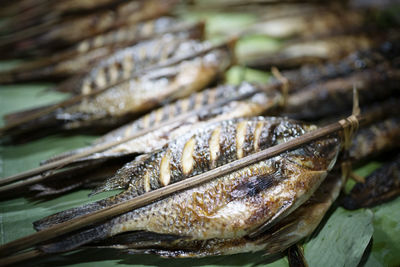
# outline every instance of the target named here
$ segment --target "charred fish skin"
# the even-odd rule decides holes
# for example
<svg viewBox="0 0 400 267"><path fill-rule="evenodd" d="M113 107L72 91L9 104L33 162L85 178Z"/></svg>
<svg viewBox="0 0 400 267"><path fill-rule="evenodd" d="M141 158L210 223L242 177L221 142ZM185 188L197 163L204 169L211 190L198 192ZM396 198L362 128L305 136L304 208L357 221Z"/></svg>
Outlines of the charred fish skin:
<svg viewBox="0 0 400 267"><path fill-rule="evenodd" d="M357 51L353 53L341 60L331 62L327 62L323 64L310 64L302 65L298 70L287 70L282 72L282 75L288 80L291 92L295 92L308 85L319 81L326 80L348 75L348 74L372 68L383 63L391 64L390 61L397 53L390 48L385 50L381 49L376 49L361 51ZM269 82L273 84L282 82L273 76Z"/></svg>
<svg viewBox="0 0 400 267"><path fill-rule="evenodd" d="M371 207L383 203L400 195L400 157L398 154L391 162L387 163L375 171L366 178L365 183L358 183L354 186L349 195L348 195L343 199L342 203L345 208L351 210L362 208Z"/></svg>
<svg viewBox="0 0 400 267"><path fill-rule="evenodd" d="M355 85L358 91L361 105L365 105L377 100L385 99L393 95L397 94L398 89L397 85L400 77L400 72L396 69L385 65L381 65L375 68L356 72L346 77L341 77L309 85L296 93L289 95L287 104L282 114L295 119L311 120L315 120L324 116L331 115L351 109L352 101L352 91Z"/></svg>
<svg viewBox="0 0 400 267"><path fill-rule="evenodd" d="M342 58L358 50L366 50L374 48L382 42L379 38L372 38L366 35L345 35L341 36L337 36L324 38L317 40L300 42L298 43L286 45L273 55L264 56L258 55L253 58L239 58L239 62L243 63L250 67L263 69L275 66L283 69L297 67L307 63L315 63L338 59Z"/></svg>
<svg viewBox="0 0 400 267"><path fill-rule="evenodd" d="M315 126L277 118L265 118L261 117L250 120L239 119L216 123L207 130L200 131L196 134L189 133L173 142L162 150L146 156L140 160L132 161L119 170L115 176L111 178L101 187L96 192L118 188L125 188L126 190L120 194L101 201L92 203L85 206L68 210L45 218L35 224L36 229L40 230L52 224L61 222L119 202L140 194L195 175L255 152L275 144L289 140L306 132L315 129ZM337 153L338 139L332 138L336 143L327 141L325 146L315 147L314 151L301 148L296 150L299 154L292 152L292 159L305 164L309 164L309 168L322 168L325 163L327 153ZM329 146L321 155L317 152ZM337 156L329 154L329 159ZM328 168L333 166L324 166ZM316 164L320 162L322 165Z"/></svg>
<svg viewBox="0 0 400 267"><path fill-rule="evenodd" d="M201 186L179 193L167 198L117 217L104 224L88 229L55 243L43 246L41 249L47 252L65 251L89 242L129 231L144 231L172 235L178 235L195 240L206 240L214 238L237 238L245 236L265 223L275 219L276 215L284 210L293 210L305 202L319 186L336 159L339 147L338 138L332 137L315 142L310 145L252 165L216 179Z"/></svg>
<svg viewBox="0 0 400 267"><path fill-rule="evenodd" d="M386 151L395 149L400 146L399 142L397 141L400 136L400 119L397 117L391 117L377 123L375 123L365 128L361 128L354 137L351 146L349 150L349 159L353 162L357 163L363 160L370 158L378 153L380 154Z"/></svg>
<svg viewBox="0 0 400 267"><path fill-rule="evenodd" d="M271 255L283 252L287 248L313 233L334 201L336 200L341 190L343 183L340 174L330 174L315 192L310 199L268 231L254 238L245 237L225 239L217 238L205 240L191 240L187 238L174 235L159 234L154 232L144 232L140 231L118 235L93 244L95 247L119 249L134 254L155 254L164 257L180 258L193 257L201 257L223 255L227 255L260 251L264 251L267 255Z"/></svg>

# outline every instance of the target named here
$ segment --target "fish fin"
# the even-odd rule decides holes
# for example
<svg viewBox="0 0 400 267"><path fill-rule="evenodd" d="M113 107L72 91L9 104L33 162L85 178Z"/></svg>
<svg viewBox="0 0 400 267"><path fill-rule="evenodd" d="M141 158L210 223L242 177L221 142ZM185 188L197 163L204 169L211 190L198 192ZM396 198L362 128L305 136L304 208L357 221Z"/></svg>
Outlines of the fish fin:
<svg viewBox="0 0 400 267"><path fill-rule="evenodd" d="M52 89L59 92L64 92L76 94L80 94L84 93L81 90L81 86L85 77L86 77L86 73L79 73L81 74L76 74L74 75L70 78L64 81L57 86L53 87Z"/></svg>
<svg viewBox="0 0 400 267"><path fill-rule="evenodd" d="M298 207L292 202L288 204L285 204L287 205L281 207L279 211L271 218L268 220L254 231L249 234L250 237L255 237L261 234L272 227L273 226L282 219L284 218L294 210L294 209Z"/></svg>

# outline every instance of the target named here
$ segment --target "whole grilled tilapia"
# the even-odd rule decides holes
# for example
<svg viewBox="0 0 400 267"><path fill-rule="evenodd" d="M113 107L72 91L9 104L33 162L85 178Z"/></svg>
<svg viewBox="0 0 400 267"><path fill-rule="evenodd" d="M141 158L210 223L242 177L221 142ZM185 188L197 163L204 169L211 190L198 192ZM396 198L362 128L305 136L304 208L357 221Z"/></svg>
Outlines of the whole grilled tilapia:
<svg viewBox="0 0 400 267"><path fill-rule="evenodd" d="M201 186L184 191L144 207L119 216L107 222L78 232L57 242L43 246L43 250L49 252L65 251L93 241L129 231L143 231L182 236L192 240L206 240L216 238L241 238L260 228L266 229L288 215L308 199L319 186L335 162L339 149L340 143L337 137L327 137L297 149L260 162L218 178ZM187 134L168 144L164 149L127 164L99 190L108 190L118 188L126 188L122 194L90 204L55 214L36 222L34 227L38 230L105 207L217 167L265 148L291 139L315 128L314 126L278 118L264 118L260 117L248 120L242 119L220 122L195 134Z"/></svg>

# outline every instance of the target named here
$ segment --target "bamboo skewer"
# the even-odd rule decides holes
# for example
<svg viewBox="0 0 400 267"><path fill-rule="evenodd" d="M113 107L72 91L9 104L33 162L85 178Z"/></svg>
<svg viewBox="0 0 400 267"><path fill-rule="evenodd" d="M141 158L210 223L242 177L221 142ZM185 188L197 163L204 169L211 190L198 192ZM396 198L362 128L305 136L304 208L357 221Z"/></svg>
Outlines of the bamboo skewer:
<svg viewBox="0 0 400 267"><path fill-rule="evenodd" d="M288 150L294 149L302 145L341 130L354 129L356 124L364 122L364 117L353 115L349 117L298 137L243 158L224 165L215 169L153 191L144 194L131 199L74 219L55 225L43 230L0 246L0 256L7 256L18 252L54 238L95 223L97 223L132 210L141 207L159 199L164 198L169 195L198 185L210 181L215 178L226 174L262 160L275 156Z"/></svg>
<svg viewBox="0 0 400 267"><path fill-rule="evenodd" d="M134 134L118 140L100 145L79 153L60 160L55 161L21 173L0 179L0 189L0 193L36 182L44 180L50 174L45 174L33 177L32 176L43 173L47 171L64 167L78 159L97 153L118 145L129 141L133 139L171 124L181 121L198 114L204 110L212 109L224 105L229 102L239 100L250 96L258 92L252 92L238 97L225 99L209 105L191 111L185 114L179 115L169 120L149 128L139 131ZM3 185L14 183L29 177L32 177L24 183L20 183L16 185L5 187ZM263 89L268 90L269 88Z"/></svg>
<svg viewBox="0 0 400 267"><path fill-rule="evenodd" d="M19 120L16 120L0 128L0 137L4 135L9 130L19 126L24 123L28 122L50 113L60 108L66 107L76 103L83 99L87 97L94 96L106 91L114 86L118 85L131 79L142 75L147 72L160 68L172 66L176 64L185 60L188 60L211 51L225 46L233 46L237 39L233 38L231 40L223 42L217 45L212 45L208 47L203 50L184 57L179 57L175 59L170 59L165 62L164 63L149 67L142 70L138 71L128 78L122 79L104 88L92 91L86 94L82 94L75 96L37 112L35 112Z"/></svg>
<svg viewBox="0 0 400 267"><path fill-rule="evenodd" d="M6 266L20 262L35 258L46 255L45 253L39 250L35 249L34 249L32 250L31 250L14 255L7 257L1 259L0 266Z"/></svg>

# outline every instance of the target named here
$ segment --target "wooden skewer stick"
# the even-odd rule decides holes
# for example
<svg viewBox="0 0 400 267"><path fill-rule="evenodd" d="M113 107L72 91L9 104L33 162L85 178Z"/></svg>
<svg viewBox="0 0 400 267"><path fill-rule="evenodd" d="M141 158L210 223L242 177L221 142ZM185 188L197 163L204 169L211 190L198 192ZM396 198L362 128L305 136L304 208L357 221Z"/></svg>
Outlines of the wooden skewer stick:
<svg viewBox="0 0 400 267"><path fill-rule="evenodd" d="M77 95L59 103L49 106L49 107L37 112L35 112L19 120L16 120L0 128L0 136L4 135L8 130L12 129L32 120L36 119L42 116L50 113L60 108L66 107L76 103L85 98L88 97L97 95L117 85L144 74L144 73L160 68L172 66L182 61L191 59L219 48L226 46L232 49L237 39L232 39L232 40L216 45L212 45L200 51L193 54L187 56L170 59L165 62L164 63L149 67L142 70L138 71L128 78L122 79L104 88L92 91L86 94Z"/></svg>
<svg viewBox="0 0 400 267"><path fill-rule="evenodd" d="M0 266L6 266L20 262L35 258L46 255L45 253L39 250L35 249L31 250L14 255L8 257L2 258L0 262Z"/></svg>
<svg viewBox="0 0 400 267"><path fill-rule="evenodd" d="M86 215L81 216L59 224L55 225L43 230L0 246L0 256L7 256L18 252L54 238L82 228L89 225L100 222L143 206L177 192L194 187L226 174L227 174L262 160L275 156L288 150L291 150L307 143L336 132L342 130L354 127L354 123L363 122L363 117L353 115L345 119L331 124L288 141L269 148L224 165L215 169L153 191L144 194Z"/></svg>
<svg viewBox="0 0 400 267"><path fill-rule="evenodd" d="M229 102L246 98L256 93L256 91L233 98L228 98L209 105L207 105L201 108L193 110L187 113L179 115L169 120L149 128L137 132L131 135L116 141L104 143L82 152L65 158L63 159L48 163L33 169L0 179L0 186L9 184L20 181L31 176L30 180L25 183L20 183L16 185L0 188L0 192L4 192L13 189L19 188L32 183L41 181L47 178L50 174L45 174L33 177L32 176L40 174L50 170L57 169L64 167L78 159L97 153L118 145L129 141L140 136L142 136L148 133L177 122L182 122L190 117L200 113L204 110L209 110L224 105Z"/></svg>

